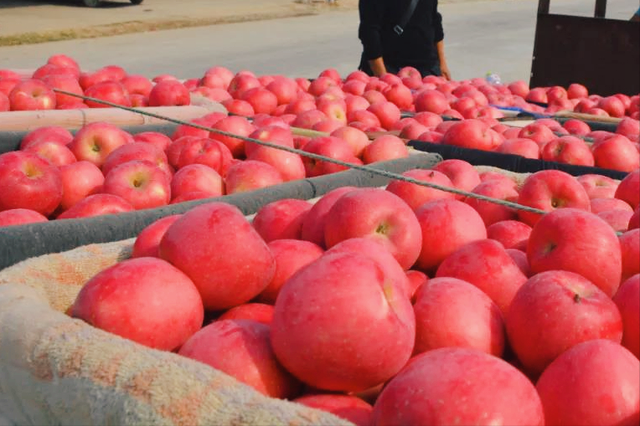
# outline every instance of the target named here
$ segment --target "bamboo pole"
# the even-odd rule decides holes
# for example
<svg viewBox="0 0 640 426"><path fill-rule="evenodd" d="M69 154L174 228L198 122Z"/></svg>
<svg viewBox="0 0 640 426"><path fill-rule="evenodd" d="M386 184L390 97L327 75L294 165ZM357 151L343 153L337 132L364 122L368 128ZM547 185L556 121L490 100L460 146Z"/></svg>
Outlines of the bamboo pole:
<svg viewBox="0 0 640 426"><path fill-rule="evenodd" d="M86 108L88 109L65 110L22 111L6 112L0 112L0 131L27 131L46 126L59 126L69 129L80 128L87 124L94 122L108 122L117 126L128 126L158 124L165 124L166 121L115 108ZM189 120L204 116L211 111L201 106L183 106L181 107L148 107L139 109L182 120Z"/></svg>

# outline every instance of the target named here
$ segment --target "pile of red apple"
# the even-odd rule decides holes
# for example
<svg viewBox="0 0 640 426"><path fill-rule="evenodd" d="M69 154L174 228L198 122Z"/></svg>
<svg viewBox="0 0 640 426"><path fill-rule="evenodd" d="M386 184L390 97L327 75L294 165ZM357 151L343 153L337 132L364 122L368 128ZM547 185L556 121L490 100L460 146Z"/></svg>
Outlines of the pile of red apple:
<svg viewBox="0 0 640 426"><path fill-rule="evenodd" d="M67 129L55 126L39 128L29 133L22 141L20 151L0 154L0 226L13 225L45 221L50 218L63 219L87 217L160 207L169 204L253 190L293 180L343 171L349 167L311 159L297 154L186 126L178 127L172 138L160 133L148 132L132 135L109 123L99 122L86 125L73 136ZM295 137L290 126L279 117L255 116L252 122L243 117L213 113L194 121L218 130L337 159L349 164L361 164L406 157L410 152L402 139L392 135L382 135L371 142L365 132L345 125L326 136L311 138Z"/></svg>
<svg viewBox="0 0 640 426"><path fill-rule="evenodd" d="M524 81L516 81L507 85L491 84L481 78L462 81L447 81L440 77L430 76L422 78L417 70L407 66L396 75L389 74L379 77L370 77L357 70L343 79L334 69L325 69L314 82L304 78L291 79L281 76L258 76L244 69L236 74L223 67L211 67L202 78L191 78L182 83L174 76L163 74L151 79L138 75L129 75L121 66L109 65L95 71L83 72L75 60L67 55L53 55L24 82L22 75L10 70L0 70L0 110L66 109L71 108L104 107L97 103L55 93L50 90L55 88L128 106L147 106L189 105L189 92L195 92L211 99L225 103L230 110L246 116L262 112L277 115L315 109L308 101L314 101L323 95L327 98L363 97L370 105L382 99L390 101L403 111L428 111L460 118L497 117L502 115L495 107L515 107L534 112L551 114L561 110L573 110L601 116L640 118L640 97L621 94L605 97L589 93L586 87L577 83L565 88L559 86L530 88ZM361 104L363 100L351 100L347 102Z"/></svg>
<svg viewBox="0 0 640 426"><path fill-rule="evenodd" d="M535 207L549 213L540 215L395 180L385 188L338 187L314 203L290 198L267 204L249 222L236 207L217 202L201 205L184 214L166 217L143 229L134 243L132 257L97 274L85 284L68 313L94 326L155 349L171 351L209 365L271 397L287 399L332 412L359 425L491 424L514 425L635 425L640 419L640 206L640 171L631 172L621 183L597 176L574 177L554 169L531 174L520 186L501 173L479 172L465 161L447 159L432 170L410 170L405 175Z"/></svg>
<svg viewBox="0 0 640 426"><path fill-rule="evenodd" d="M458 145L580 165L592 165L624 171L633 170L638 165L639 135L638 109L640 105L639 96L616 95L604 98L597 95L590 95L582 85L574 84L566 90L560 87L529 89L523 81L511 83L507 86L493 85L481 78L457 82L433 76L422 78L413 68L404 68L398 75L388 74L381 77L370 77L359 71L352 72L344 79L333 69L324 70L316 80L280 76L258 76L247 70L234 73L223 67L211 67L202 77L181 82L171 75L161 75L151 80L143 76L129 75L121 67L110 65L93 72L82 72L73 59L63 55L55 55L43 66L33 73L32 79L21 81L18 75L9 71L0 71L0 110L14 110L99 107L104 105L53 92L49 88L57 88L127 106L188 105L190 91L220 102L232 113L249 117L268 115L280 117L293 126L330 133L346 125L368 132L399 131L402 138ZM559 109L570 109L574 107L579 111L626 118L620 123L615 135L600 131L592 132L588 125L577 120L571 120L563 125L551 119L540 120L525 130L509 127L497 121L505 115L496 107L519 107L529 111L552 113ZM479 120L461 126L457 136L443 137L453 122L442 122L442 116ZM550 102L548 109L527 102ZM401 112L414 113L412 117L401 118ZM605 138L614 138L601 144Z"/></svg>

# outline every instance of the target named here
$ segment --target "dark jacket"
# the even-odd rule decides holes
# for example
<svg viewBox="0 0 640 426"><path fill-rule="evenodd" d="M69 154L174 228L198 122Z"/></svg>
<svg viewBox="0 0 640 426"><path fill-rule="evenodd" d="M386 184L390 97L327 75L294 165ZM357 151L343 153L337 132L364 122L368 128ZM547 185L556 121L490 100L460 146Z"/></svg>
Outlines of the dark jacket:
<svg viewBox="0 0 640 426"><path fill-rule="evenodd" d="M397 72L399 68L406 66L412 66L421 70L428 70L438 66L436 43L444 39L444 35L441 16L437 9L438 4L437 0L419 0L411 19L405 26L402 35L398 35L394 30L395 26L399 24L411 0L359 0L359 7L360 18L359 37L363 45L362 64L368 66L366 62L382 56L387 67L390 72Z"/></svg>

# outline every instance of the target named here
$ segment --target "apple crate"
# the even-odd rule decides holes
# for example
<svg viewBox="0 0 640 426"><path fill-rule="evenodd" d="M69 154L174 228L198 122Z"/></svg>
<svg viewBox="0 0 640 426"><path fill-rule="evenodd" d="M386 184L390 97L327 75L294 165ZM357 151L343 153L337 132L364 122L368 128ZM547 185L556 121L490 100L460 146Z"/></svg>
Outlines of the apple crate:
<svg viewBox="0 0 640 426"><path fill-rule="evenodd" d="M273 201L286 198L291 198L307 200L317 197L337 187L346 186L368 187L384 185L389 179L372 173L355 170L350 170L323 176L292 181L282 184L248 192L186 202L153 209L140 210L118 214L78 219L71 219L0 228L0 270L4 268L31 257L60 252L89 244L117 241L133 237L151 223L163 217L185 212L199 205L214 201L223 201L237 206L246 214L253 214L262 206ZM434 154L416 153L406 158L372 164L371 167L399 174L414 168L430 169L442 158Z"/></svg>

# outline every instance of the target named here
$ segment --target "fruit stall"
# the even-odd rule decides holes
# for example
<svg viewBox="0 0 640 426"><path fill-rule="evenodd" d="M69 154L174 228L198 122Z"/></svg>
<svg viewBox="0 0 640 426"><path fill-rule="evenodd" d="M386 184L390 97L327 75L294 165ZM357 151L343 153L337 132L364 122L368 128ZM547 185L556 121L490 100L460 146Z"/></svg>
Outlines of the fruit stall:
<svg viewBox="0 0 640 426"><path fill-rule="evenodd" d="M153 77L133 75L115 64L84 71L70 56L53 55L36 70L0 70L0 424L333 425L484 425L638 425L640 416L640 93L600 93L581 83L531 85L522 80L499 85L482 78L453 82L409 68L375 78L358 71L343 76L328 68L313 79L235 72L218 65L185 81L166 74Z"/></svg>

